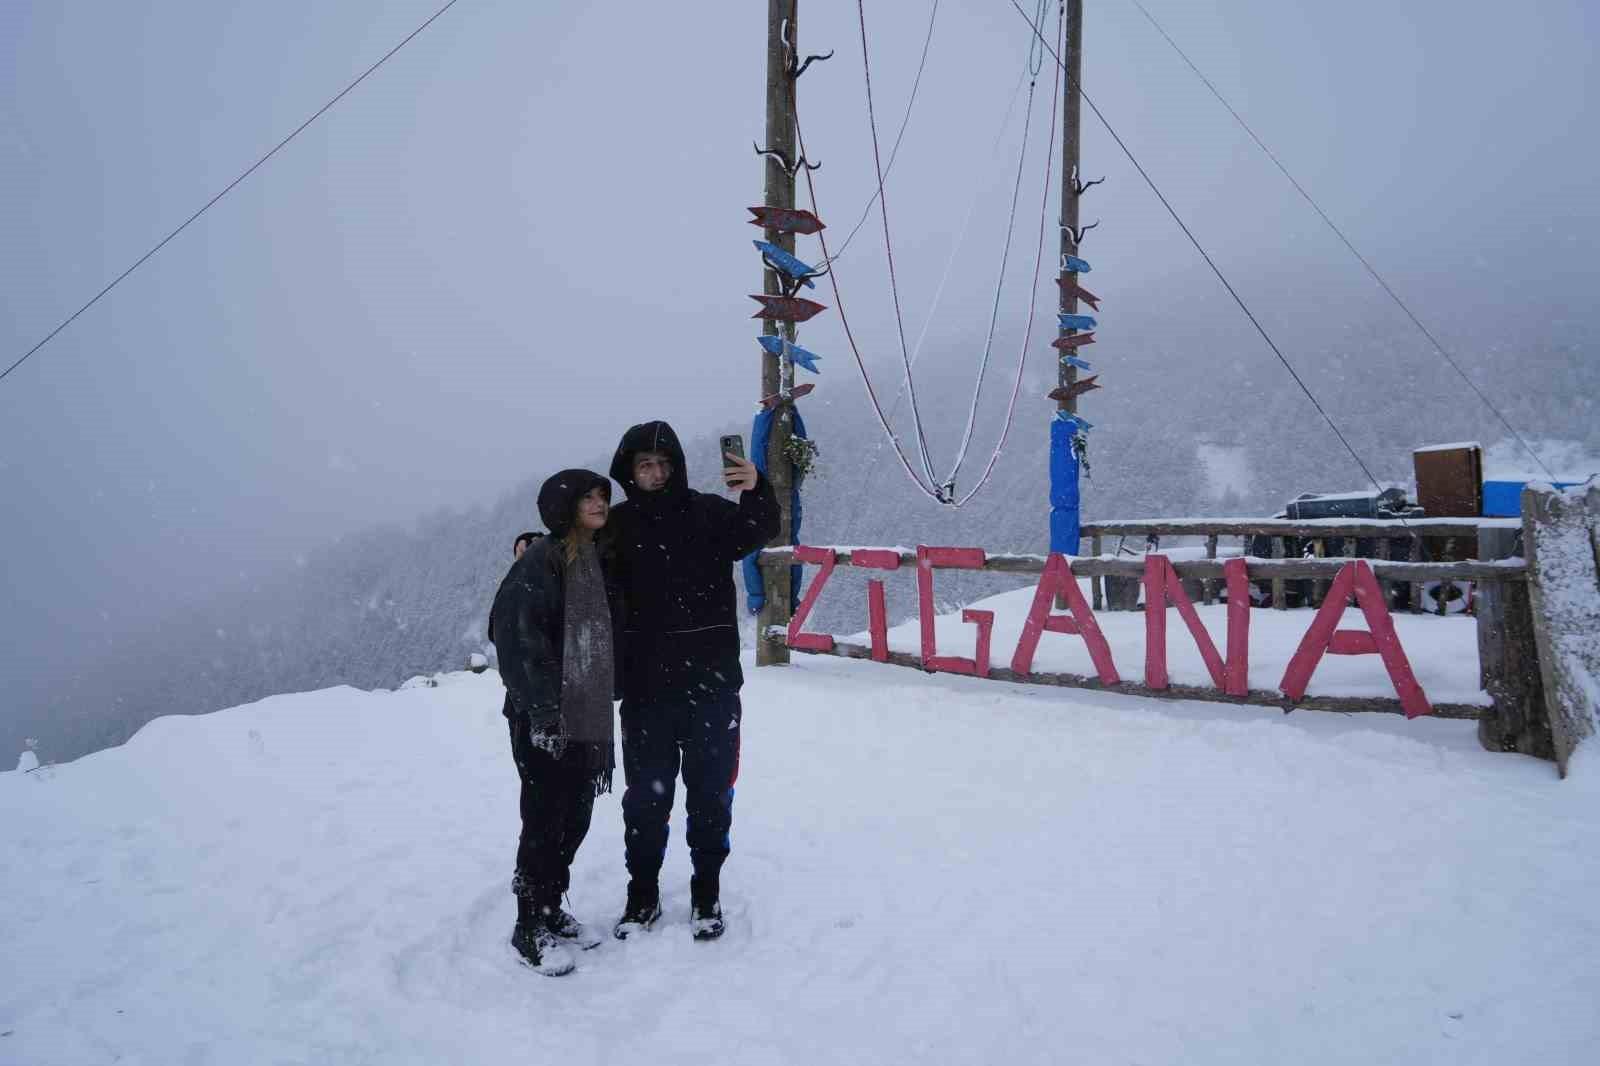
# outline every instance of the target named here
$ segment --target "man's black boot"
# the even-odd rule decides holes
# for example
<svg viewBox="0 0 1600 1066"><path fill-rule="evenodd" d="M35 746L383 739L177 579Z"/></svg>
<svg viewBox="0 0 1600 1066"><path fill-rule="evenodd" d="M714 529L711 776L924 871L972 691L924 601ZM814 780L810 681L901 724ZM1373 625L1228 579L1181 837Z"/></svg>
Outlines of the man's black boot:
<svg viewBox="0 0 1600 1066"><path fill-rule="evenodd" d="M650 929L661 916L658 885L655 881L642 882L630 879L625 910L614 926L614 937L623 941L633 934Z"/></svg>
<svg viewBox="0 0 1600 1066"><path fill-rule="evenodd" d="M691 880L691 932L695 940L713 940L718 938L726 931L719 900L720 891L719 876L713 872L695 875Z"/></svg>

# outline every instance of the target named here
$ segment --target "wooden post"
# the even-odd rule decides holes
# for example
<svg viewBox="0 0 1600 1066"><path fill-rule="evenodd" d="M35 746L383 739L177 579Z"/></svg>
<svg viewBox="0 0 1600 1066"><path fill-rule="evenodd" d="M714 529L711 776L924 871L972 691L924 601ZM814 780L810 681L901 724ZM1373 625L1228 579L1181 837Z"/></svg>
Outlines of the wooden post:
<svg viewBox="0 0 1600 1066"><path fill-rule="evenodd" d="M1062 179L1060 203L1060 255L1078 256L1079 246L1075 238L1079 222L1079 197L1074 183L1078 180L1080 161L1080 123L1081 101L1079 90L1082 67L1082 0L1066 0L1066 38L1063 58ZM1077 296L1064 286L1060 290L1059 311L1069 314L1076 313L1078 306ZM1058 385L1069 386L1077 380L1077 370L1063 360L1058 361ZM1078 398L1070 396L1058 402L1061 411L1078 413ZM1063 337L1075 334L1075 330L1059 329L1058 335ZM1076 283L1078 273L1060 272Z"/></svg>
<svg viewBox="0 0 1600 1066"><path fill-rule="evenodd" d="M1216 602L1216 594L1217 584L1215 580L1208 579L1203 582L1203 601L1207 606ZM1206 558L1211 559L1217 558L1218 542L1218 535L1213 533L1206 537Z"/></svg>
<svg viewBox="0 0 1600 1066"><path fill-rule="evenodd" d="M1422 612L1421 593L1423 582L1410 582L1409 587L1410 598L1409 611L1414 614ZM1423 560L1423 543L1421 535L1414 532L1411 537L1409 548L1408 559L1414 562L1419 562Z"/></svg>
<svg viewBox="0 0 1600 1066"><path fill-rule="evenodd" d="M1553 760L1554 755L1526 581L1479 582L1476 595L1476 619L1480 664L1480 685L1494 701L1478 720L1478 739L1486 751L1515 752ZM1478 534L1478 557L1484 561L1516 555L1517 530L1483 529Z"/></svg>
<svg viewBox="0 0 1600 1066"><path fill-rule="evenodd" d="M1093 600L1093 609L1099 611L1103 609L1103 577L1097 574L1091 580L1091 585ZM1103 537L1099 534L1095 534L1092 539L1092 553L1096 558L1103 554Z"/></svg>
<svg viewBox="0 0 1600 1066"><path fill-rule="evenodd" d="M785 22L790 43L798 47L797 0L768 0L768 41L766 83L766 148L779 150L793 161L797 152L793 113L794 82L788 77L785 41ZM786 629L791 613L792 593L788 566L764 569L766 600L757 625L757 665L787 664L790 657L786 642L766 636L771 628ZM793 408L780 403L768 443L767 476L777 496L781 511L780 529L771 546L786 546L792 542L792 503L793 471L787 448L793 432ZM766 206L793 208L795 196L795 180L772 155L764 157L765 175L764 202ZM761 398L793 387L793 366L777 355L762 354ZM795 250L795 236L767 226L764 238L792 254ZM768 319L762 322L764 332L795 340L795 325ZM775 270L765 269L763 293L778 295L782 290Z"/></svg>
<svg viewBox="0 0 1600 1066"><path fill-rule="evenodd" d="M1273 608L1277 610L1287 610L1287 602L1285 582L1281 577L1274 577L1271 582ZM1285 557L1285 549L1284 538L1277 536L1270 537L1271 545L1271 557L1275 559L1281 559Z"/></svg>
<svg viewBox="0 0 1600 1066"><path fill-rule="evenodd" d="M1328 593L1330 581L1318 578L1311 583L1311 606L1320 608ZM1319 538L1311 542L1314 558L1326 558L1326 539Z"/></svg>
<svg viewBox="0 0 1600 1066"><path fill-rule="evenodd" d="M1065 0L1066 39L1062 61L1063 70L1062 165L1060 207L1060 256L1077 255L1078 245L1074 237L1079 218L1078 196L1074 186L1079 164L1080 146L1080 100L1079 87L1082 63L1082 0ZM1058 386L1069 386L1077 380L1077 371L1063 360L1068 353L1063 351L1058 362ZM1062 313L1075 313L1078 305L1077 296L1060 285L1058 308ZM1078 410L1078 398L1069 394L1058 402L1058 411L1076 414ZM1056 610L1066 610L1067 604L1064 595L1056 598ZM1057 276L1077 280L1077 272L1069 274L1063 268ZM1077 331L1058 328L1058 336L1067 336ZM1042 37L1044 26L1040 25L1037 29ZM1079 496L1080 520L1082 504Z"/></svg>
<svg viewBox="0 0 1600 1066"><path fill-rule="evenodd" d="M1573 751L1600 730L1600 694L1594 683L1600 673L1600 551L1600 485L1592 485L1582 497L1545 487L1523 489L1522 507L1531 614L1555 756L1560 775L1565 777Z"/></svg>

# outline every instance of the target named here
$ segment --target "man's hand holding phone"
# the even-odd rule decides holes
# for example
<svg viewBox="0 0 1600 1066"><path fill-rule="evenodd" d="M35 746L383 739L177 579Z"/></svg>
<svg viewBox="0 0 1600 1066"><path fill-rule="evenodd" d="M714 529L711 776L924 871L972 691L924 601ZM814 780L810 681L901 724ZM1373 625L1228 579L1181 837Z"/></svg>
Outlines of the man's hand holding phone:
<svg viewBox="0 0 1600 1066"><path fill-rule="evenodd" d="M723 455L723 474L725 483L728 489L742 492L754 488L757 482L758 474L753 464L745 458L742 437L735 435L721 437L720 444Z"/></svg>
<svg viewBox="0 0 1600 1066"><path fill-rule="evenodd" d="M758 473L753 463L732 452L724 452L725 463L723 473L725 483L728 489L742 492L755 488L758 478Z"/></svg>

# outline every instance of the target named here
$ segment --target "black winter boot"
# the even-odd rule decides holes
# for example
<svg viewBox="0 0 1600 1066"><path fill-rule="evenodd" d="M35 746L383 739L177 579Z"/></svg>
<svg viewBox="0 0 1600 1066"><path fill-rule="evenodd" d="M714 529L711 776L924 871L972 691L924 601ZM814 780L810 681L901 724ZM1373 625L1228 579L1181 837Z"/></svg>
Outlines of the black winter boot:
<svg viewBox="0 0 1600 1066"><path fill-rule="evenodd" d="M694 940L706 941L718 938L726 931L719 900L720 891L719 876L715 873L704 873L691 878L691 930Z"/></svg>
<svg viewBox="0 0 1600 1066"><path fill-rule="evenodd" d="M535 901L525 896L517 895L517 919L509 941L526 965L545 976L560 976L570 973L576 966L569 948L555 935Z"/></svg>
<svg viewBox="0 0 1600 1066"><path fill-rule="evenodd" d="M545 918L546 923L555 936L586 951L599 946L602 938L586 926L571 913L563 908L558 903L548 909Z"/></svg>
<svg viewBox="0 0 1600 1066"><path fill-rule="evenodd" d="M616 939L625 940L634 933L649 930L661 916L658 884L654 882L646 883L630 880L624 913L615 924L613 932Z"/></svg>

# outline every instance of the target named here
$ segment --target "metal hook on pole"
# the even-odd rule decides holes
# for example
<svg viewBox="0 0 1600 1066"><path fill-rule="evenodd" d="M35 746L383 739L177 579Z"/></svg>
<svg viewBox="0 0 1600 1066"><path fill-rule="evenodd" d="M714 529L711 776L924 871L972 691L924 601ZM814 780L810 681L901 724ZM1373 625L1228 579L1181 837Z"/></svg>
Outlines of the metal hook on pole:
<svg viewBox="0 0 1600 1066"><path fill-rule="evenodd" d="M814 171L821 168L821 162L811 163L802 153L797 160L791 161L787 153L779 149L761 149L759 144L752 144L757 155L775 158L780 166L789 177L793 178L803 166L808 171Z"/></svg>
<svg viewBox="0 0 1600 1066"><path fill-rule="evenodd" d="M785 19L782 24L781 33L785 51L784 65L785 73L791 82L796 81L813 62L830 60L834 55L833 49L824 55L813 54L800 61L792 37L793 20Z"/></svg>
<svg viewBox="0 0 1600 1066"><path fill-rule="evenodd" d="M1081 245L1086 234L1100 224L1098 218L1094 223L1080 227L1071 225L1063 220L1060 224L1061 230L1071 236L1074 247Z"/></svg>
<svg viewBox="0 0 1600 1066"><path fill-rule="evenodd" d="M1080 179L1078 171L1074 166L1069 179L1072 192L1075 198L1080 198L1089 188L1105 182L1107 178L1103 177L1084 182Z"/></svg>

